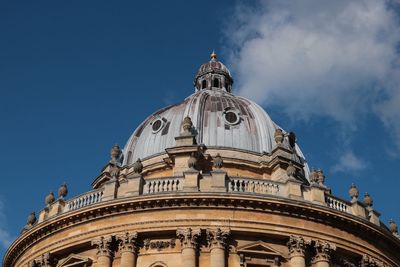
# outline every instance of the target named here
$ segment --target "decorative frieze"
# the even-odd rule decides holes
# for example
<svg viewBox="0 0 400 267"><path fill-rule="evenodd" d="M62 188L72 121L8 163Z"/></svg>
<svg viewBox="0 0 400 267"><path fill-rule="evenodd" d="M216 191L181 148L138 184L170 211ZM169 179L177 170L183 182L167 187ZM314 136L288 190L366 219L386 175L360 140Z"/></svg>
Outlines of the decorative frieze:
<svg viewBox="0 0 400 267"><path fill-rule="evenodd" d="M207 239L210 249L218 248L225 249L225 248L227 244L227 239L230 234L230 230L228 229L223 229L219 228L211 229L210 228L206 230Z"/></svg>
<svg viewBox="0 0 400 267"><path fill-rule="evenodd" d="M145 239L144 242L144 246L146 250L151 249L156 249L157 251L161 251L162 249L173 248L176 246L176 241L174 238L168 241L153 241L149 239Z"/></svg>
<svg viewBox="0 0 400 267"><path fill-rule="evenodd" d="M182 248L196 248L197 244L197 240L198 238L201 234L201 230L199 229L183 228L185 229L177 229L177 231L176 233L178 238L180 239Z"/></svg>

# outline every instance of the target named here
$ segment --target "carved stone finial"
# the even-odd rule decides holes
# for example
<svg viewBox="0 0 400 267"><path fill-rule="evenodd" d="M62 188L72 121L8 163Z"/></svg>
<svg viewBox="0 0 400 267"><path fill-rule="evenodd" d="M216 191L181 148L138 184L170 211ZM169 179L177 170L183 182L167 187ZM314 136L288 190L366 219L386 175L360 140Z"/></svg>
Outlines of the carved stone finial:
<svg viewBox="0 0 400 267"><path fill-rule="evenodd" d="M297 171L292 162L293 161L290 161L286 170L287 174L290 178L294 178L296 174L296 170Z"/></svg>
<svg viewBox="0 0 400 267"><path fill-rule="evenodd" d="M318 183L320 186L324 186L325 178L325 176L322 170L320 169L318 169L317 174L318 176L317 181L318 179Z"/></svg>
<svg viewBox="0 0 400 267"><path fill-rule="evenodd" d="M59 188L58 192L58 196L60 199L64 199L67 195L68 193L68 189L66 183L64 182Z"/></svg>
<svg viewBox="0 0 400 267"><path fill-rule="evenodd" d="M122 252L128 251L129 252L136 252L137 246L137 240L138 234L137 232L129 233L128 232L124 234L116 237L116 238L119 243L119 250Z"/></svg>
<svg viewBox="0 0 400 267"><path fill-rule="evenodd" d="M369 207L372 207L373 205L373 200L371 196L370 196L368 192L366 192L364 196L364 200L363 200L365 205Z"/></svg>
<svg viewBox="0 0 400 267"><path fill-rule="evenodd" d="M185 229L177 229L176 234L177 236L180 240L182 249L187 248L196 248L197 244L198 244L197 241L198 238L201 234L201 230L199 229L183 228Z"/></svg>
<svg viewBox="0 0 400 267"><path fill-rule="evenodd" d="M299 236L290 236L289 240L287 244L289 251L290 257L304 256L307 245L309 245L309 242L305 240L304 239L303 237Z"/></svg>
<svg viewBox="0 0 400 267"><path fill-rule="evenodd" d="M195 153L193 152L192 151L191 155L188 160L188 167L192 169L195 169L197 163L197 159Z"/></svg>
<svg viewBox="0 0 400 267"><path fill-rule="evenodd" d="M389 228L391 232L391 233L396 234L398 233L398 227L396 223L393 219L390 219L389 222Z"/></svg>
<svg viewBox="0 0 400 267"><path fill-rule="evenodd" d="M282 130L283 129L278 128L276 129L275 130L274 136L275 140L275 141L278 145L282 144L282 143L284 139L284 134Z"/></svg>
<svg viewBox="0 0 400 267"><path fill-rule="evenodd" d="M105 256L110 257L112 256L112 252L111 247L112 237L110 236L105 236L107 237L102 236L100 237L95 239L91 241L91 245L94 246L96 246L97 250L97 255L100 256Z"/></svg>
<svg viewBox="0 0 400 267"><path fill-rule="evenodd" d="M134 173L138 173L138 174L142 172L143 168L143 165L140 158L138 158L136 162L133 165L133 171Z"/></svg>
<svg viewBox="0 0 400 267"><path fill-rule="evenodd" d="M219 153L214 157L213 164L214 168L220 169L221 167L222 169L223 164L223 160Z"/></svg>
<svg viewBox="0 0 400 267"><path fill-rule="evenodd" d="M225 249L227 239L230 234L230 230L229 229L225 229L217 228L215 229L207 229L206 231L207 239L209 243L209 247L212 249L216 248L220 248Z"/></svg>
<svg viewBox="0 0 400 267"><path fill-rule="evenodd" d="M336 246L333 244L323 241L317 240L314 245L316 252L316 254L313 259L313 263L315 264L322 261L324 262L328 262L330 261L331 253L336 250Z"/></svg>
<svg viewBox="0 0 400 267"><path fill-rule="evenodd" d="M349 190L349 194L352 199L351 202L357 202L359 194L359 192L355 184L353 183L352 183Z"/></svg>
<svg viewBox="0 0 400 267"><path fill-rule="evenodd" d="M45 204L48 206L54 202L55 200L54 193L52 192L48 192L50 193L46 196L45 200Z"/></svg>
<svg viewBox="0 0 400 267"><path fill-rule="evenodd" d="M192 135L192 131L193 125L191 118L187 116L188 117L185 117L182 123L183 135L188 135L188 136Z"/></svg>
<svg viewBox="0 0 400 267"><path fill-rule="evenodd" d="M120 162L119 161L120 155L121 157L122 152L120 148L116 143L111 149L110 153L111 157L111 162L116 163Z"/></svg>

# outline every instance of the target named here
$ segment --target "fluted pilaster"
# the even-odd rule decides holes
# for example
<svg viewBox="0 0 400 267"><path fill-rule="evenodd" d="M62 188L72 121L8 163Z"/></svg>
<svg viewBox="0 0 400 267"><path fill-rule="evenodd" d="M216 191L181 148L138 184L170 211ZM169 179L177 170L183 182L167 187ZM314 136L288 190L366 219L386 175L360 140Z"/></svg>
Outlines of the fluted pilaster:
<svg viewBox="0 0 400 267"><path fill-rule="evenodd" d="M201 230L199 229L183 228L185 229L177 229L176 233L178 238L180 239L181 243L182 266L189 267L196 267L197 245L197 240L198 238L201 234Z"/></svg>
<svg viewBox="0 0 400 267"><path fill-rule="evenodd" d="M113 254L111 248L112 237L111 236L107 236L105 237L100 237L93 240L92 241L92 246L96 246L97 250L97 267L111 267L112 263L112 258Z"/></svg>
<svg viewBox="0 0 400 267"><path fill-rule="evenodd" d="M309 243L308 241L304 240L305 239L299 236L290 236L289 242L287 243L289 251L290 261L291 266L294 267L305 267L305 252L306 248Z"/></svg>
<svg viewBox="0 0 400 267"><path fill-rule="evenodd" d="M123 267L136 267L137 252L137 238L138 234L137 232L129 233L128 232L124 234L117 236L117 240L119 243L119 250L121 254L121 261L120 266Z"/></svg>
<svg viewBox="0 0 400 267"><path fill-rule="evenodd" d="M314 246L316 253L312 261L315 266L316 267L328 267L330 266L330 262L331 254L336 250L336 246L333 244L323 241L317 240Z"/></svg>
<svg viewBox="0 0 400 267"><path fill-rule="evenodd" d="M209 243L210 251L210 267L225 267L226 265L225 258L226 260L225 253L227 243L227 239L230 234L230 230L226 229L223 229L218 228L214 229L206 229L207 239Z"/></svg>

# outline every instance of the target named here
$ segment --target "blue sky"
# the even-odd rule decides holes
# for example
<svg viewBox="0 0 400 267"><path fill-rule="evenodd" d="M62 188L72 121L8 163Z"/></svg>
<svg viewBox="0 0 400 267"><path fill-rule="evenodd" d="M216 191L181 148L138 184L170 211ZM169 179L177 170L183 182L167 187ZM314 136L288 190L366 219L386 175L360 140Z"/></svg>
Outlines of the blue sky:
<svg viewBox="0 0 400 267"><path fill-rule="evenodd" d="M388 8L383 1L335 1L335 4L320 5L318 1L303 1L301 6L284 1L279 5L269 1L255 2L210 1L192 2L182 0L141 3L130 1L82 1L0 2L0 142L3 152L0 157L3 184L0 188L0 253L3 254L9 242L18 235L30 211L38 211L44 207L44 198L49 191L56 191L64 180L69 186L71 196L87 191L100 170L109 159L109 151L114 142L123 146L137 125L155 110L179 101L193 92L192 81L198 67L209 59L210 52L214 49L231 70L235 80L234 92L259 102L277 123L285 129L296 132L298 141L310 165L323 169L334 194L347 198L347 190L354 181L362 193L368 191L374 199L374 206L381 212L384 223L393 218L400 222L398 166L400 162L400 97L398 68L399 20L396 3L390 2L394 8Z"/></svg>

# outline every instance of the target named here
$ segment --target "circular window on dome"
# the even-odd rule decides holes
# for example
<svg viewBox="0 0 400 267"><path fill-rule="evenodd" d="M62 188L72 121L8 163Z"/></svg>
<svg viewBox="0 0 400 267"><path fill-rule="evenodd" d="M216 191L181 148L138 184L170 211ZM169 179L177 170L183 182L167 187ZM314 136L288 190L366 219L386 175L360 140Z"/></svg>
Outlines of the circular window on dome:
<svg viewBox="0 0 400 267"><path fill-rule="evenodd" d="M234 125L238 124L240 121L240 115L238 111L232 109L228 109L223 112L224 119L227 124Z"/></svg>
<svg viewBox="0 0 400 267"><path fill-rule="evenodd" d="M155 119L151 124L153 134L154 133L156 133L160 131L165 125L166 119L162 118L159 118Z"/></svg>

